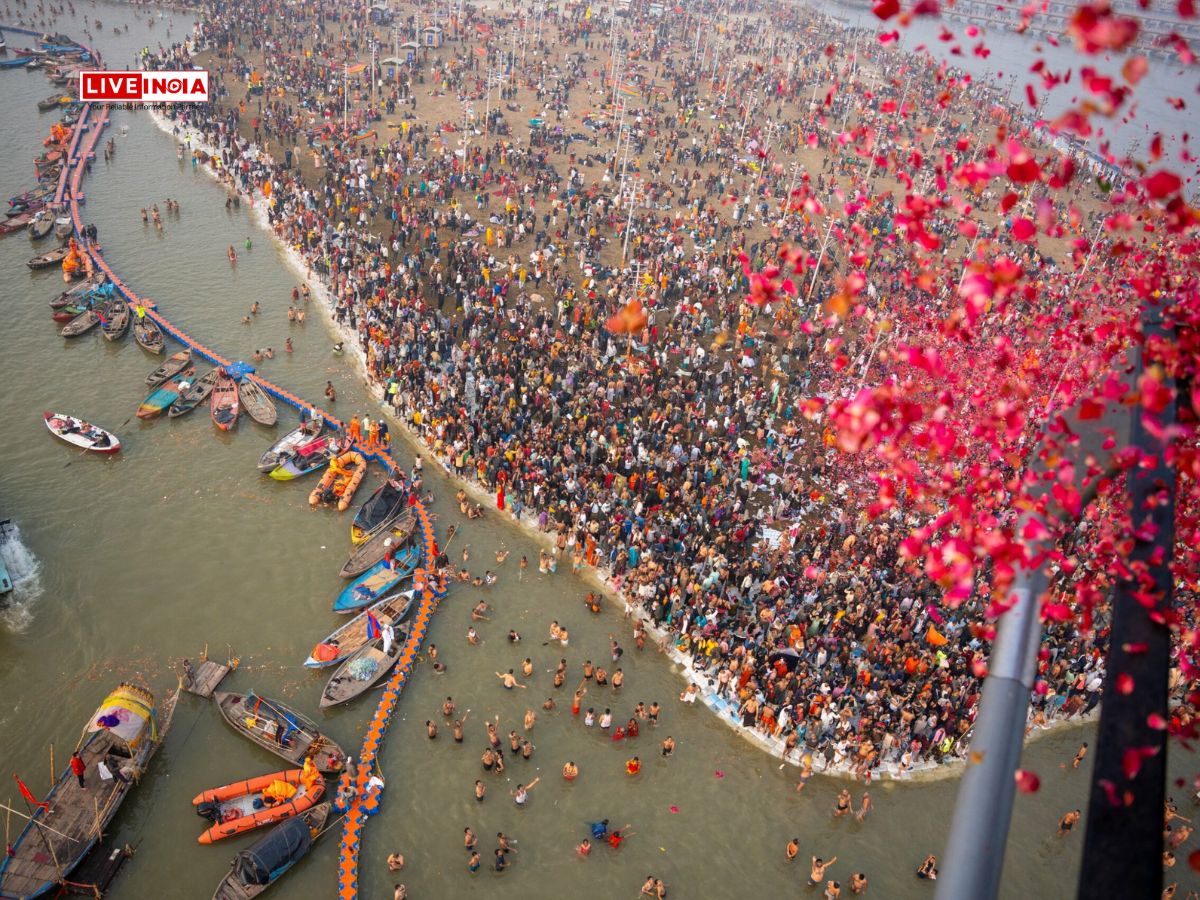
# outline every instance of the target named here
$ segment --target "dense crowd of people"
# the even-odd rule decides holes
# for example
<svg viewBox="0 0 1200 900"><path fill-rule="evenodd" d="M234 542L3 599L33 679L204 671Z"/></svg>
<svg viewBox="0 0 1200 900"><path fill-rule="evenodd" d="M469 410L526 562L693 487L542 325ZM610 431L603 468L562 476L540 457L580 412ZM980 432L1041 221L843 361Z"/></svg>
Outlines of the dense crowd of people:
<svg viewBox="0 0 1200 900"><path fill-rule="evenodd" d="M703 691L733 705L740 724L782 741L788 757L872 776L882 765L895 774L964 752L975 715L988 646L978 622L986 597L939 610L941 588L904 558L901 541L923 514L898 503L877 516L878 481L863 458L841 453L823 406L885 373L886 346L932 333L957 301L913 278L911 249L945 255L948 271L968 266L977 243L1042 274L1043 299L1011 314L1031 321L1072 290L1083 256L1070 243L1093 235L1098 217L1088 185L1074 181L1053 204L1034 190L1004 198L968 177L986 155L977 134L999 127L1035 140L1027 120L996 91L797 7L735 2L721 46L738 51L711 55L691 17L643 18L639 40L603 20L577 3L532 24L468 9L447 46L397 70L386 89L372 90L370 71L352 75L371 25L334 5L211 1L192 40L146 55L145 65L176 68L205 55L220 102L174 108L175 128L232 186L265 202L271 227L327 288L335 318L354 338L387 403L450 471L495 493L497 507L548 534L557 559L596 569L687 658ZM1047 623L1031 726L1092 711L1100 699L1107 628L1103 615L1092 632L1073 622ZM755 293L756 274L800 247L809 263L789 296ZM1010 355L1019 360L1039 355L1042 396L1075 351L1038 347L1014 327ZM920 208L902 191L950 179L974 193L977 211L946 203ZM1014 216L1032 207L1061 241L1040 252L1009 233ZM866 270L862 315L830 318L854 269ZM1041 146L1046 167L1077 150ZM442 113L454 101L468 109L462 120ZM872 326L886 313L900 337Z"/></svg>

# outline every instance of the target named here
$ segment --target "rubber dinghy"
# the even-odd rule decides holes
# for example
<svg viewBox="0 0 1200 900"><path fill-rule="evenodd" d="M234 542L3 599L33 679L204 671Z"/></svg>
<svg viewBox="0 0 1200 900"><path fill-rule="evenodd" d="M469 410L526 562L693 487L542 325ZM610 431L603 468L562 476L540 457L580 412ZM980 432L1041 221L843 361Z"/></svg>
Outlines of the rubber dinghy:
<svg viewBox="0 0 1200 900"><path fill-rule="evenodd" d="M357 488L365 475L367 466L365 457L356 451L349 451L331 460L327 471L309 497L310 506L327 505L335 504L340 511L347 509Z"/></svg>
<svg viewBox="0 0 1200 900"><path fill-rule="evenodd" d="M308 770L290 769L203 791L191 800L198 814L215 823L198 837L198 843L208 844L298 815L313 807L324 794L327 784L311 763Z"/></svg>

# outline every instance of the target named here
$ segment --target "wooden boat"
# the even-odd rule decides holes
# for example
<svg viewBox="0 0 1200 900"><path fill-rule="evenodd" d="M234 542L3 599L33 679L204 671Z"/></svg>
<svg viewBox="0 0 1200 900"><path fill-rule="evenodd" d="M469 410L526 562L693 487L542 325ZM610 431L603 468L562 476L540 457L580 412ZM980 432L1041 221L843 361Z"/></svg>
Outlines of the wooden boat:
<svg viewBox="0 0 1200 900"><path fill-rule="evenodd" d="M342 663L330 678L325 687L319 704L322 709L353 700L368 690L386 676L395 665L404 648L404 640L397 634L385 652L383 636L369 641Z"/></svg>
<svg viewBox="0 0 1200 900"><path fill-rule="evenodd" d="M31 238L37 240L43 239L50 234L53 229L55 217L54 212L48 209L42 208L34 217L28 227Z"/></svg>
<svg viewBox="0 0 1200 900"><path fill-rule="evenodd" d="M233 861L231 870L217 887L212 900L249 900L258 896L279 879L293 866L310 851L313 842L320 836L331 811L331 803L322 803L302 815L284 821L250 847L239 852Z"/></svg>
<svg viewBox="0 0 1200 900"><path fill-rule="evenodd" d="M310 424L304 424L288 432L278 440L261 456L257 467L260 472L269 473L280 465L284 458L289 457L297 448L314 440L319 435L312 433Z"/></svg>
<svg viewBox="0 0 1200 900"><path fill-rule="evenodd" d="M251 692L246 695L219 691L213 693L213 699L226 722L236 731L258 745L295 765L302 765L304 759L311 756L320 773L328 775L338 775L344 766L346 755L338 745L320 732L312 721L278 701L260 697Z"/></svg>
<svg viewBox="0 0 1200 900"><path fill-rule="evenodd" d="M94 308L91 308L72 319L60 332L61 336L67 338L77 337L87 332L100 323L99 311Z"/></svg>
<svg viewBox="0 0 1200 900"><path fill-rule="evenodd" d="M90 298L86 298L77 302L54 311L52 314L53 321L65 324L70 322L79 316L95 307L95 301Z"/></svg>
<svg viewBox="0 0 1200 900"><path fill-rule="evenodd" d="M107 320L102 323L102 331L105 338L110 341L116 341L123 337L129 330L131 318L131 314L127 303L122 297L115 297L109 302L106 313Z"/></svg>
<svg viewBox="0 0 1200 900"><path fill-rule="evenodd" d="M185 379L190 381L195 372L195 365L190 365L175 376L154 389L140 405L136 413L137 417L141 419L155 418L162 415L180 396L181 384Z"/></svg>
<svg viewBox="0 0 1200 900"><path fill-rule="evenodd" d="M288 456L282 458L278 466L269 473L271 478L281 481L291 480L313 472L327 465L329 461L340 453L338 439L332 435L321 435L298 447Z"/></svg>
<svg viewBox="0 0 1200 900"><path fill-rule="evenodd" d="M198 843L207 844L301 814L314 806L324 794L326 787L324 779L312 768L308 786L302 769L289 769L204 791L193 798L192 803L199 813L215 823L198 837ZM287 800L269 805L264 804L264 791L278 782L294 787L296 792Z"/></svg>
<svg viewBox="0 0 1200 900"><path fill-rule="evenodd" d="M81 419L60 413L44 412L43 418L47 427L55 436L77 448L101 454L112 454L120 451L120 441L114 434Z"/></svg>
<svg viewBox="0 0 1200 900"><path fill-rule="evenodd" d="M52 309L60 308L69 304L92 291L105 285L106 277L101 271L84 280L61 293L53 300L49 304Z"/></svg>
<svg viewBox="0 0 1200 900"><path fill-rule="evenodd" d="M30 269L37 270L48 268L60 263L66 256L69 251L69 247L60 247L53 250L33 258L27 261L27 265Z"/></svg>
<svg viewBox="0 0 1200 900"><path fill-rule="evenodd" d="M88 720L76 749L85 764L84 787L67 765L46 798L46 805L37 807L0 865L0 897L34 898L57 891L62 880L74 870L99 839L167 736L178 697L178 691L157 707L153 695L142 687L121 683ZM117 768L122 778L103 778L99 768L102 763L110 772Z"/></svg>
<svg viewBox="0 0 1200 900"><path fill-rule="evenodd" d="M146 377L145 384L149 387L154 387L161 384L192 364L190 349L185 349L174 354L165 362Z"/></svg>
<svg viewBox="0 0 1200 900"><path fill-rule="evenodd" d="M173 418L181 416L193 410L208 399L220 376L220 369L213 369L192 384L187 390L183 391L168 410L168 417Z"/></svg>
<svg viewBox="0 0 1200 900"><path fill-rule="evenodd" d="M74 234L74 223L70 216L60 216L55 221L54 233L61 239L66 239Z"/></svg>
<svg viewBox="0 0 1200 900"><path fill-rule="evenodd" d="M212 421L222 430L232 430L236 425L240 410L237 386L235 382L222 370L211 393L210 406Z"/></svg>
<svg viewBox="0 0 1200 900"><path fill-rule="evenodd" d="M252 419L260 424L271 426L277 422L277 410L269 395L255 382L245 376L238 385L238 393L244 410Z"/></svg>
<svg viewBox="0 0 1200 900"><path fill-rule="evenodd" d="M35 213L32 211L26 211L14 216L10 217L0 223L0 236L10 234L20 230L29 225L32 221Z"/></svg>
<svg viewBox="0 0 1200 900"><path fill-rule="evenodd" d="M340 592L333 605L333 612L346 613L353 612L372 603L390 592L403 580L413 574L420 560L420 551L416 546L408 545L399 549L394 558L392 567L387 566L386 561L382 560L370 568Z"/></svg>
<svg viewBox="0 0 1200 900"><path fill-rule="evenodd" d="M380 627L386 624L396 625L404 620L413 609L415 592L411 590L393 592L379 600L345 624L330 634L315 646L304 664L307 668L324 668L339 663L365 645L368 640L368 616L374 616Z"/></svg>
<svg viewBox="0 0 1200 900"><path fill-rule="evenodd" d="M310 506L337 504L339 511L344 511L349 505L366 472L366 459L356 451L348 451L330 461L327 471L309 497Z"/></svg>
<svg viewBox="0 0 1200 900"><path fill-rule="evenodd" d="M37 203L44 203L53 198L56 192L56 188L40 184L39 187L26 191L22 194L9 199L10 212L29 211Z"/></svg>
<svg viewBox="0 0 1200 900"><path fill-rule="evenodd" d="M410 510L406 510L403 514L379 529L366 541L358 546L351 554L339 573L342 578L352 578L358 576L384 558L390 540L394 546L404 543L412 534L416 526L416 515Z"/></svg>
<svg viewBox="0 0 1200 900"><path fill-rule="evenodd" d="M44 112L59 108L71 102L73 98L69 95L65 95L61 93L57 93L36 103L39 111Z"/></svg>
<svg viewBox="0 0 1200 900"><path fill-rule="evenodd" d="M132 323L133 336L137 344L150 353L161 354L165 348L165 340L159 325L147 316L135 316Z"/></svg>
<svg viewBox="0 0 1200 900"><path fill-rule="evenodd" d="M368 539L372 533L381 528L388 522L402 515L407 508L407 492L403 486L388 479L364 502L355 515L351 529L351 539L353 544L359 544Z"/></svg>

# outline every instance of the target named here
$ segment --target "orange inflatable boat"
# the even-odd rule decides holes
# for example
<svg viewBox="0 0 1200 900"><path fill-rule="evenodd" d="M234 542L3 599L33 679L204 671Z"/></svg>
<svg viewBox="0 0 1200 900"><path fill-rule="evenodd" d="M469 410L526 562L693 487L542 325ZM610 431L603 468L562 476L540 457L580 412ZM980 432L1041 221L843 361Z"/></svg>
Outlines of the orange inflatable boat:
<svg viewBox="0 0 1200 900"><path fill-rule="evenodd" d="M191 801L199 814L215 820L214 824L198 837L201 844L210 844L225 838L304 813L319 801L325 790L325 781L308 761L304 769L286 770L204 791Z"/></svg>
<svg viewBox="0 0 1200 900"><path fill-rule="evenodd" d="M310 506L315 507L322 504L331 504L335 502L339 510L343 511L348 508L358 487L365 475L368 461L357 451L348 451L330 461L329 467L309 497Z"/></svg>

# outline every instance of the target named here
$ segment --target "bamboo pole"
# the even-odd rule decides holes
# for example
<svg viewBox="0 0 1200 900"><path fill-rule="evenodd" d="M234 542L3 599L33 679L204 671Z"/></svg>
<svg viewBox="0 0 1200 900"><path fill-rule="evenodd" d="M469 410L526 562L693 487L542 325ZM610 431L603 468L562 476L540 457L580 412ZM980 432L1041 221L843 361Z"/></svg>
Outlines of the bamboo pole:
<svg viewBox="0 0 1200 900"><path fill-rule="evenodd" d="M49 746L50 770L50 785L56 784L57 778L54 751L54 744L52 741Z"/></svg>
<svg viewBox="0 0 1200 900"><path fill-rule="evenodd" d="M97 842L98 841L102 840L103 836L102 832L98 799L99 798L93 797L94 809L94 824Z"/></svg>
<svg viewBox="0 0 1200 900"><path fill-rule="evenodd" d="M9 815L6 818L6 830L7 828L7 821L11 814L15 814L22 818L32 821L40 828L44 829L71 841L78 842L78 840L43 823L39 822L32 816L23 814L13 808L7 804L0 804L6 811Z"/></svg>

